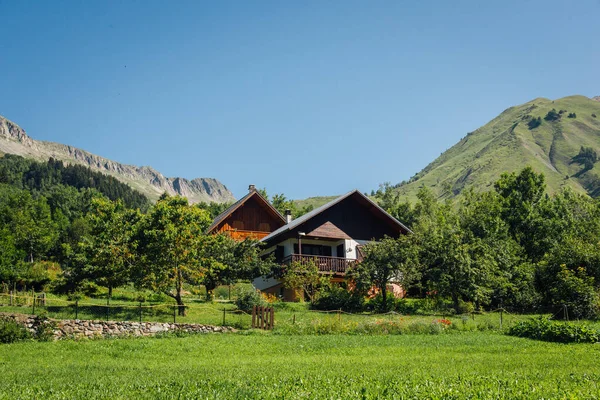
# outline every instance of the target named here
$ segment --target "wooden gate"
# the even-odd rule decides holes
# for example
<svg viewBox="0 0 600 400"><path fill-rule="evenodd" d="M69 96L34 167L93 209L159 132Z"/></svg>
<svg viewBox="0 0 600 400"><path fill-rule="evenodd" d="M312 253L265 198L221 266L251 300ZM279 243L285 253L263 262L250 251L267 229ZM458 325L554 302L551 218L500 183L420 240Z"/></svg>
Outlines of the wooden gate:
<svg viewBox="0 0 600 400"><path fill-rule="evenodd" d="M274 307L254 306L252 312L252 328L259 329L272 330L274 325Z"/></svg>

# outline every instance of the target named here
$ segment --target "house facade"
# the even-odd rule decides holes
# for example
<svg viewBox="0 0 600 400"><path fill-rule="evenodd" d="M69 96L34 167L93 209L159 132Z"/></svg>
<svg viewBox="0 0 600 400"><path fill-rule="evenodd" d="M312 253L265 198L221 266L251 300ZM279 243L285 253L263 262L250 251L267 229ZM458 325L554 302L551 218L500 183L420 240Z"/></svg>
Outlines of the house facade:
<svg viewBox="0 0 600 400"><path fill-rule="evenodd" d="M208 229L206 233L225 233L230 235L233 239L242 241L247 238L259 240L267 236L274 231L282 227L286 224L286 220L256 189L254 185L250 185L248 193L218 216L215 219Z"/></svg>
<svg viewBox="0 0 600 400"><path fill-rule="evenodd" d="M356 189L294 220L287 215L286 224L260 239L265 248L264 255L272 254L279 263L286 265L296 262L313 262L318 266L320 273L330 276L332 281L343 281L349 267L362 259L361 247L369 242L380 240L387 236L394 237L410 232L408 228L394 218L366 196ZM253 280L253 285L259 290L282 298L287 301L297 300L297 293L284 287L280 280L268 277L260 277Z"/></svg>

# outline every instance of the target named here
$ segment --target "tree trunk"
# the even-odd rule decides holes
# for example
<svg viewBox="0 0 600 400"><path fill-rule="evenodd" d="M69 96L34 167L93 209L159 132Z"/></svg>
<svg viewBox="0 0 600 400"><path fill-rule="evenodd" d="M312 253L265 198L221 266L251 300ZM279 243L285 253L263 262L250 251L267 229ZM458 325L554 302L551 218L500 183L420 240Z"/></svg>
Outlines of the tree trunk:
<svg viewBox="0 0 600 400"><path fill-rule="evenodd" d="M182 299L181 292L179 289L177 293L174 297L178 306L178 315L181 316L185 316L186 314L185 306Z"/></svg>
<svg viewBox="0 0 600 400"><path fill-rule="evenodd" d="M457 293L453 292L451 295L453 303L453 307L457 315L458 314L460 313L459 297Z"/></svg>
<svg viewBox="0 0 600 400"><path fill-rule="evenodd" d="M388 284L384 283L381 288L382 300L382 310L383 312L387 312L387 285Z"/></svg>
<svg viewBox="0 0 600 400"><path fill-rule="evenodd" d="M113 289L112 286L109 286L108 289L108 297L111 298L112 298L113 293Z"/></svg>
<svg viewBox="0 0 600 400"><path fill-rule="evenodd" d="M205 284L206 292L206 301L212 301L214 297L214 291L216 287L216 285L211 283L207 284Z"/></svg>
<svg viewBox="0 0 600 400"><path fill-rule="evenodd" d="M174 297L177 303L178 307L178 315L181 316L185 316L186 312L184 304L182 298L182 289L183 279L181 271L181 269L177 267L176 291L176 295Z"/></svg>

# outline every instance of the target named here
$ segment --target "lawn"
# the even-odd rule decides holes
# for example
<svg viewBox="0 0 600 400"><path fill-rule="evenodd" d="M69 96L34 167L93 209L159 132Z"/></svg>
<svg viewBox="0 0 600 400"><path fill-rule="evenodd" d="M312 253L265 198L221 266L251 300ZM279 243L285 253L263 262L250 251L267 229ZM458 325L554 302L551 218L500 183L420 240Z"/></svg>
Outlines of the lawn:
<svg viewBox="0 0 600 400"><path fill-rule="evenodd" d="M455 399L470 398L600 398L600 367L597 361L600 355L600 345L563 345L510 337L491 332L463 332L454 334L430 335L305 335L237 334L158 338L118 339L92 341L24 342L0 346L0 398L88 398L183 398L206 398L215 399L248 398L264 399L277 398L451 398Z"/></svg>

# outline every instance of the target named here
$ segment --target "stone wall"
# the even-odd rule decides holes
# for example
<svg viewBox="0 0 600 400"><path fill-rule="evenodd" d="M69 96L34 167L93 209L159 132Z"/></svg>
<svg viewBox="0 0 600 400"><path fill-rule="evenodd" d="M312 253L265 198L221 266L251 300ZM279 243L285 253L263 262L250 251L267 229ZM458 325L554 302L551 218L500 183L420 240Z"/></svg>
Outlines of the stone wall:
<svg viewBox="0 0 600 400"><path fill-rule="evenodd" d="M216 333L235 332L235 328L197 324L145 322L111 321L93 320L57 320L22 314L0 313L0 319L6 319L14 321L26 327L34 335L41 329L52 330L54 339L115 337L148 336L152 336L159 333L175 332L198 333L196 334L209 333Z"/></svg>

